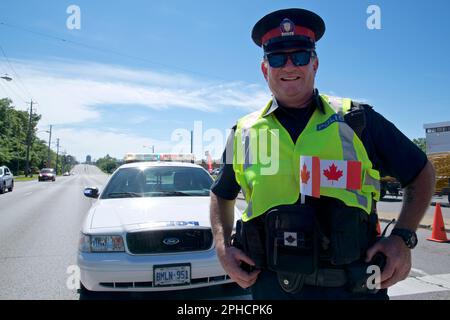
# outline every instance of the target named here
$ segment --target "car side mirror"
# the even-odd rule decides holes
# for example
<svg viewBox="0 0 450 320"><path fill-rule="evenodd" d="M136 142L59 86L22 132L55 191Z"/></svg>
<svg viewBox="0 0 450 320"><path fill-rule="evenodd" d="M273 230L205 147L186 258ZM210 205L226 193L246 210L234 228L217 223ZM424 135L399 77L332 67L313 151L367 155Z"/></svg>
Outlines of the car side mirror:
<svg viewBox="0 0 450 320"><path fill-rule="evenodd" d="M92 187L86 187L84 190L84 195L87 197L97 199L99 196L99 192L98 188Z"/></svg>

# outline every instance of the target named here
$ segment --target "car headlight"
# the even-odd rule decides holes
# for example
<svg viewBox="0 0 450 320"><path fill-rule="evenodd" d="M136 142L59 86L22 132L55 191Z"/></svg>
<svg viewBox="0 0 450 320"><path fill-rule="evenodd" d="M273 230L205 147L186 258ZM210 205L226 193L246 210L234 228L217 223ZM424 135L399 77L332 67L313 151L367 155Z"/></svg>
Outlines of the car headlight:
<svg viewBox="0 0 450 320"><path fill-rule="evenodd" d="M79 242L79 251L84 252L125 252L124 244L122 236L108 235L104 235L96 236L81 234Z"/></svg>

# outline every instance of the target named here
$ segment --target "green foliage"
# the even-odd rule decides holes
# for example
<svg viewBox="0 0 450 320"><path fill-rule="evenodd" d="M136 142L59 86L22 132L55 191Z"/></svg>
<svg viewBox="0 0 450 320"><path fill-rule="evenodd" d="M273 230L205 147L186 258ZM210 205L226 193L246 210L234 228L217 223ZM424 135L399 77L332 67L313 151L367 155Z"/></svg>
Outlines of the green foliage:
<svg viewBox="0 0 450 320"><path fill-rule="evenodd" d="M29 113L26 111L15 110L10 99L0 99L0 165L6 165L13 171L14 175L23 174L26 163L26 149L28 138L28 133ZM37 126L41 116L33 113L31 124L31 135L30 140L31 144L29 157L30 161L30 167L33 173L37 173L40 168L48 166L47 162L48 152L48 143L36 137ZM55 167L56 153L51 149L50 154L52 163L51 167ZM61 169L61 156L57 164Z"/></svg>
<svg viewBox="0 0 450 320"><path fill-rule="evenodd" d="M416 138L412 140L422 151L426 153L426 139L424 138Z"/></svg>
<svg viewBox="0 0 450 320"><path fill-rule="evenodd" d="M104 172L110 174L120 165L118 160L112 157L107 154L105 157L101 158L99 158L96 162L97 167L98 167Z"/></svg>

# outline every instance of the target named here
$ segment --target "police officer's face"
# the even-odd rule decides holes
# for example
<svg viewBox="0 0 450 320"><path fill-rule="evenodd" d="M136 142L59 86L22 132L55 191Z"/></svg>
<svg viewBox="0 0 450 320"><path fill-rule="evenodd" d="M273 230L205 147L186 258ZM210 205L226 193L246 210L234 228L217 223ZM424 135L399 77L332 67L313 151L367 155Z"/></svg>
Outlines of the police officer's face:
<svg viewBox="0 0 450 320"><path fill-rule="evenodd" d="M297 107L302 105L311 97L314 87L314 81L316 72L318 68L318 58L312 56L308 64L304 66L295 66L289 58L284 66L279 68L275 68L271 67L266 58L262 63L262 71L265 78L268 83L270 89L277 100L288 107ZM289 50L285 52L292 52L297 50Z"/></svg>

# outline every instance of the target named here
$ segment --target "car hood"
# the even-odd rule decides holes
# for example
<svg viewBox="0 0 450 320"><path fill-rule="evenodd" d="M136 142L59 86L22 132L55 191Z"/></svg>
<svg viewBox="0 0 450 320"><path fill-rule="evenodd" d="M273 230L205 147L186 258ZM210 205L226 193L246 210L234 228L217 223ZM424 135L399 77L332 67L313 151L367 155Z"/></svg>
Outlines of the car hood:
<svg viewBox="0 0 450 320"><path fill-rule="evenodd" d="M140 230L158 229L169 228L167 229L193 227L210 227L209 209L210 197L150 197L146 198L103 199L98 200L91 209L85 221L83 231L88 233L125 232ZM235 220L241 218L241 213L236 207L235 214Z"/></svg>

